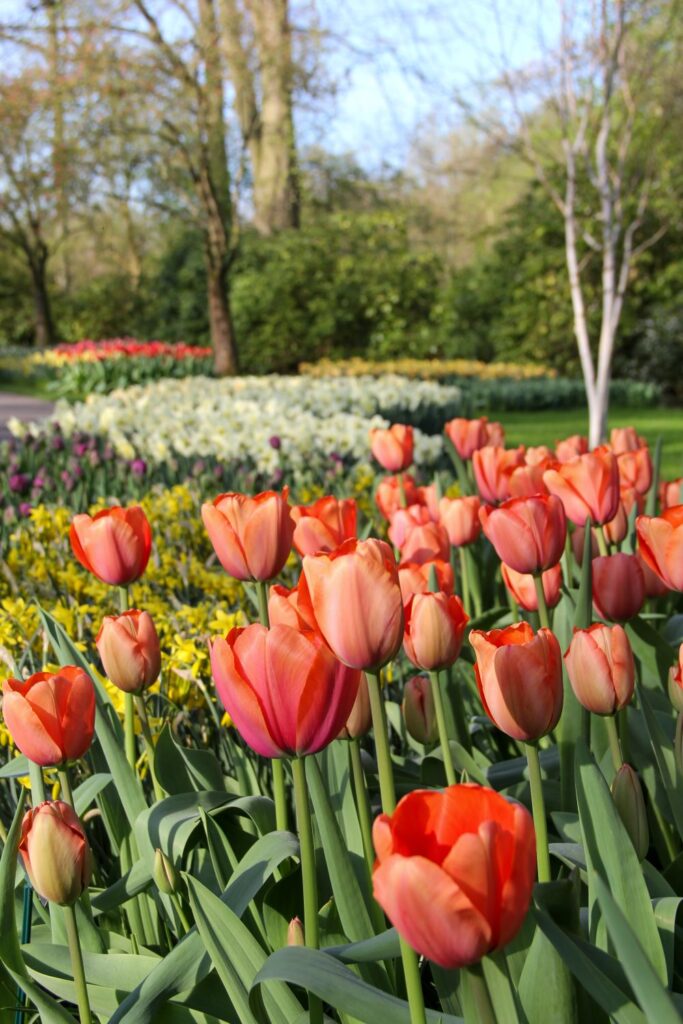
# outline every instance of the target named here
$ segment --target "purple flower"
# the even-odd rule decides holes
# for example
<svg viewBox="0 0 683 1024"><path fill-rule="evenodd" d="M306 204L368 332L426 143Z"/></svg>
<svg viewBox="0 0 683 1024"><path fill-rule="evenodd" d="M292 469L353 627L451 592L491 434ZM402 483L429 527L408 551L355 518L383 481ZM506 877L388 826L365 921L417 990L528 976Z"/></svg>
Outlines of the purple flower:
<svg viewBox="0 0 683 1024"><path fill-rule="evenodd" d="M205 472L206 468L206 463L203 459L198 459L193 463L191 471L193 476L200 476Z"/></svg>
<svg viewBox="0 0 683 1024"><path fill-rule="evenodd" d="M24 473L14 473L8 477L8 484L9 488L12 492L20 494L25 492L30 485L31 481L29 476Z"/></svg>
<svg viewBox="0 0 683 1024"><path fill-rule="evenodd" d="M284 474L283 470L279 467L274 470L273 476L273 483L278 484L283 480Z"/></svg>
<svg viewBox="0 0 683 1024"><path fill-rule="evenodd" d="M30 515L32 507L29 503L25 502L21 502L18 507L18 512L20 516L26 518Z"/></svg>
<svg viewBox="0 0 683 1024"><path fill-rule="evenodd" d="M213 474L216 480L220 480L223 478L224 472L223 468L220 464L216 464L213 468Z"/></svg>
<svg viewBox="0 0 683 1024"><path fill-rule="evenodd" d="M105 444L103 449L102 456L105 461L111 461L115 456L115 452L113 447L109 444Z"/></svg>
<svg viewBox="0 0 683 1024"><path fill-rule="evenodd" d="M130 469L132 474L137 477L140 478L144 477L147 471L147 463L141 458L136 458L130 462Z"/></svg>
<svg viewBox="0 0 683 1024"><path fill-rule="evenodd" d="M330 453L330 460L338 464L343 463L343 458L337 451Z"/></svg>
<svg viewBox="0 0 683 1024"><path fill-rule="evenodd" d="M86 442L78 441L73 443L72 448L73 455L77 457L82 457L88 450L88 445Z"/></svg>
<svg viewBox="0 0 683 1024"><path fill-rule="evenodd" d="M71 491L74 486L74 481L70 473L66 470L61 470L60 477L67 491Z"/></svg>
<svg viewBox="0 0 683 1024"><path fill-rule="evenodd" d="M54 451L62 451L64 448L64 442L63 437L59 434L55 434L51 440L51 446Z"/></svg>
<svg viewBox="0 0 683 1024"><path fill-rule="evenodd" d="M281 438L276 435L270 436L269 443L273 449L278 450L281 448L282 444Z"/></svg>

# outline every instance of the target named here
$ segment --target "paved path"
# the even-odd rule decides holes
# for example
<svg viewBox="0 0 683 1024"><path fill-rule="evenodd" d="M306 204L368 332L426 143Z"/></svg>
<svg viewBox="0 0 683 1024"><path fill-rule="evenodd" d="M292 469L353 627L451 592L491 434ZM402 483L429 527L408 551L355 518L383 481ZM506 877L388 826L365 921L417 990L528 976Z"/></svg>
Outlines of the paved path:
<svg viewBox="0 0 683 1024"><path fill-rule="evenodd" d="M48 401L12 393L0 392L0 441L9 439L11 435L6 425L8 420L14 417L24 421L39 420L48 416L54 408L54 404Z"/></svg>

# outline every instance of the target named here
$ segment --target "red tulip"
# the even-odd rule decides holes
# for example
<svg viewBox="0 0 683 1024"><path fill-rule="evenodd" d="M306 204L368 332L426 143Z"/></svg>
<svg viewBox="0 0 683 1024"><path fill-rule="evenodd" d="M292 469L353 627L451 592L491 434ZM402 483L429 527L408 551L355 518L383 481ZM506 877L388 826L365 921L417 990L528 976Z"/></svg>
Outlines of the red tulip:
<svg viewBox="0 0 683 1024"><path fill-rule="evenodd" d="M6 725L18 749L33 762L43 767L60 765L79 758L88 750L93 738L95 718L95 694L92 681L85 671L75 666L65 666L56 673L40 672L23 681L13 678L6 679L3 686L3 714Z"/></svg>
<svg viewBox="0 0 683 1024"><path fill-rule="evenodd" d="M639 613L645 600L645 581L643 572L635 556L623 553L595 558L592 563L592 586L593 604L599 616L605 619L626 621Z"/></svg>
<svg viewBox="0 0 683 1024"><path fill-rule="evenodd" d="M391 549L385 542L371 538L364 541L349 540L334 552L304 557L303 571L318 629L332 650L341 661L354 668L376 671L393 658L401 646L403 631L403 608L396 564Z"/></svg>
<svg viewBox="0 0 683 1024"><path fill-rule="evenodd" d="M413 427L401 424L394 424L388 429L371 429L370 434L370 439L372 454L384 469L390 472L399 472L408 468L412 463L414 450Z"/></svg>
<svg viewBox="0 0 683 1024"><path fill-rule="evenodd" d="M473 456L472 462L477 490L484 501L494 504L507 500L510 496L510 477L516 468L524 465L524 450L522 446L515 449L505 449L501 447L486 446L476 451Z"/></svg>
<svg viewBox="0 0 683 1024"><path fill-rule="evenodd" d="M469 619L464 610L459 597L440 593L414 594L405 607L405 626L403 642L406 655L416 667L430 671L442 669L452 665L459 655L466 626Z"/></svg>
<svg viewBox="0 0 683 1024"><path fill-rule="evenodd" d="M565 439L556 443L555 454L559 463L566 463L571 461L576 457L588 453L589 449L588 439L581 435L573 435Z"/></svg>
<svg viewBox="0 0 683 1024"><path fill-rule="evenodd" d="M616 458L609 448L602 446L589 453L578 456L569 462L544 471L544 481L549 491L559 497L562 501L568 518L578 526L583 526L590 515L593 525L600 525L613 519L617 513L620 499L619 486L619 473Z"/></svg>
<svg viewBox="0 0 683 1024"><path fill-rule="evenodd" d="M152 536L151 528L143 509L139 507L124 508L117 506L97 512L94 517L84 514L78 514L73 518L70 529L70 540L73 553L81 565L103 582L113 586L125 586L137 580L144 572L150 556Z"/></svg>
<svg viewBox="0 0 683 1024"><path fill-rule="evenodd" d="M212 503L202 504L202 519L217 556L226 572L238 580L270 580L281 571L290 553L295 525L287 502L288 490L285 486L281 495L271 490L252 497L237 493L220 494Z"/></svg>
<svg viewBox="0 0 683 1024"><path fill-rule="evenodd" d="M402 705L402 712L406 729L409 735L418 742L424 744L431 744L436 742L438 738L438 725L430 679L425 676L413 676L405 683Z"/></svg>
<svg viewBox="0 0 683 1024"><path fill-rule="evenodd" d="M89 844L79 818L69 805L61 801L46 801L27 811L22 821L20 842L18 848L31 884L40 897L55 904L66 906L73 905L90 883L91 873L91 858Z"/></svg>
<svg viewBox="0 0 683 1024"><path fill-rule="evenodd" d="M639 516L636 520L636 528L640 553L645 563L662 581L670 589L683 591L683 504L665 510L661 516Z"/></svg>
<svg viewBox="0 0 683 1024"><path fill-rule="evenodd" d="M346 540L356 536L357 507L354 499L340 500L333 496L324 496L310 506L294 506L291 510L291 515L295 525L293 536L293 543L300 555L314 554L320 551L332 551Z"/></svg>
<svg viewBox="0 0 683 1024"><path fill-rule="evenodd" d="M476 495L452 499L445 497L441 498L439 505L439 518L447 533L451 545L455 547L465 546L475 542L481 531L481 525L479 519L480 498Z"/></svg>
<svg viewBox="0 0 683 1024"><path fill-rule="evenodd" d="M477 419L455 418L446 423L444 427L444 432L458 453L461 459L466 460L470 459L475 451L489 444L488 422L486 416Z"/></svg>
<svg viewBox="0 0 683 1024"><path fill-rule="evenodd" d="M671 481L664 481L660 484L659 491L659 498L662 511L679 504L683 503L683 476Z"/></svg>
<svg viewBox="0 0 683 1024"><path fill-rule="evenodd" d="M420 954L449 970L475 963L486 954L509 943L521 928L530 904L535 876L535 834L531 816L522 805L508 801L491 789L472 784L460 784L441 791L416 789L401 800L392 816L381 814L373 825L373 839L377 855L373 876L374 896L402 937Z"/></svg>
<svg viewBox="0 0 683 1024"><path fill-rule="evenodd" d="M550 630L542 627L535 635L529 623L525 622L488 632L476 630L471 632L470 639L476 655L475 674L484 709L497 727L514 739L525 741L537 740L555 727L561 714L563 699L561 652L556 638Z"/></svg>
<svg viewBox="0 0 683 1024"><path fill-rule="evenodd" d="M504 583L518 605L526 611L538 611L538 599L533 575L520 573L503 563L500 567ZM559 563L542 573L542 581L547 609L553 608L558 604L561 597L562 573L561 565Z"/></svg>
<svg viewBox="0 0 683 1024"><path fill-rule="evenodd" d="M398 574L403 604L405 606L412 595L426 593L431 589L430 583L431 571L433 567L436 577L438 590L448 595L452 594L454 589L454 575L453 570L449 562L438 559L421 563L411 562L403 562L398 565Z"/></svg>
<svg viewBox="0 0 683 1024"><path fill-rule="evenodd" d="M620 485L622 489L634 489L639 495L644 495L649 491L652 481L652 463L648 447L642 447L632 451L625 451L617 456Z"/></svg>
<svg viewBox="0 0 683 1024"><path fill-rule="evenodd" d="M401 508L420 503L420 497L414 479L410 474L404 473L400 479L395 476L384 477L380 482L375 493L375 501L381 514L386 520L390 520L395 511Z"/></svg>
<svg viewBox="0 0 683 1024"><path fill-rule="evenodd" d="M152 685L159 677L161 662L159 639L152 619L146 611L130 610L118 616L108 616L104 618L96 640L96 645L106 674L111 683L124 692L135 693Z"/></svg>
<svg viewBox="0 0 683 1024"><path fill-rule="evenodd" d="M285 625L302 630L317 630L309 595L302 576L299 581L296 587L288 589L280 585L271 585L268 603L269 621L271 626L278 624Z"/></svg>
<svg viewBox="0 0 683 1024"><path fill-rule="evenodd" d="M539 494L530 497L510 499L497 508L485 505L479 513L483 530L502 562L521 573L533 574L549 568L558 563L563 553L566 535L566 518L562 503L556 496Z"/></svg>
<svg viewBox="0 0 683 1024"><path fill-rule="evenodd" d="M223 638L215 638L211 646L212 674L223 705L246 742L258 753L266 757L299 756L319 751L337 737L351 713L359 687L360 673L341 664L317 633L300 631L289 626L276 625L268 629L258 623L242 628L233 629Z"/></svg>
<svg viewBox="0 0 683 1024"><path fill-rule="evenodd" d="M629 703L633 695L635 671L632 650L626 634L620 625L608 626L600 624L595 624L586 629L574 629L572 640L564 658L568 676L577 700L590 712L601 715L611 715Z"/></svg>

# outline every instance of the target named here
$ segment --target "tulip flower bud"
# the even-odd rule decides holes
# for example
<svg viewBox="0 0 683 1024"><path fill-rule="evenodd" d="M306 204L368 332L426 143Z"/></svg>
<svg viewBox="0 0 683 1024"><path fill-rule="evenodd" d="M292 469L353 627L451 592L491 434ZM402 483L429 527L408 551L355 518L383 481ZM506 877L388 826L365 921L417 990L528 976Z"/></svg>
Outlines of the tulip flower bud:
<svg viewBox="0 0 683 1024"><path fill-rule="evenodd" d="M153 879L159 891L164 894L169 896L180 891L181 885L181 880L178 872L172 863L160 848L156 848L153 867Z"/></svg>
<svg viewBox="0 0 683 1024"><path fill-rule="evenodd" d="M645 581L642 569L635 556L621 552L616 554L598 557L592 560L592 590L594 607L602 618L620 621L626 621L639 613L645 599Z"/></svg>
<svg viewBox="0 0 683 1024"><path fill-rule="evenodd" d="M394 424L388 429L377 428L370 430L370 438L371 450L374 457L385 470L392 473L403 471L409 467L413 461L414 443L412 426L400 424Z"/></svg>
<svg viewBox="0 0 683 1024"><path fill-rule="evenodd" d="M302 923L299 917L294 917L289 924L287 932L287 946L305 946L305 941Z"/></svg>
<svg viewBox="0 0 683 1024"><path fill-rule="evenodd" d="M345 725L339 733L338 739L355 739L366 735L372 727L372 719L369 694L366 675L361 673L356 699Z"/></svg>
<svg viewBox="0 0 683 1024"><path fill-rule="evenodd" d="M679 647L678 662L670 670L668 682L668 692L670 700L674 708L679 712L683 712L683 644Z"/></svg>
<svg viewBox="0 0 683 1024"><path fill-rule="evenodd" d="M620 625L610 626L595 624L587 629L575 629L570 645L564 656L565 665L574 694L583 707L594 714L612 715L629 703L633 695L635 672L633 654L627 635Z"/></svg>
<svg viewBox="0 0 683 1024"><path fill-rule="evenodd" d="M74 555L82 566L102 581L112 586L124 586L137 580L143 573L150 557L152 538L151 528L143 509L139 507L124 508L117 506L102 510L92 517L86 514L79 514L74 517L70 529L70 541Z"/></svg>
<svg viewBox="0 0 683 1024"><path fill-rule="evenodd" d="M107 677L118 689L128 693L136 693L152 685L158 678L161 666L159 639L152 619L146 611L130 610L118 616L105 616L96 639L96 644Z"/></svg>
<svg viewBox="0 0 683 1024"><path fill-rule="evenodd" d="M76 666L65 666L56 673L38 672L24 681L8 677L3 686L3 717L17 748L33 762L44 767L58 765L81 757L87 750L93 738L95 718L95 693L92 681L84 670Z"/></svg>
<svg viewBox="0 0 683 1024"><path fill-rule="evenodd" d="M442 669L453 664L459 655L466 626L469 619L464 610L459 597L440 593L413 594L405 608L404 649L409 659L416 667L430 671Z"/></svg>
<svg viewBox="0 0 683 1024"><path fill-rule="evenodd" d="M620 817L631 839L639 860L643 860L647 854L649 846L649 831L645 804L641 785L637 774L631 766L624 763L614 777L611 788L613 798Z"/></svg>
<svg viewBox="0 0 683 1024"><path fill-rule="evenodd" d="M402 711L407 731L412 738L425 745L435 743L438 738L438 728L430 681L426 676L415 676L405 684Z"/></svg>
<svg viewBox="0 0 683 1024"><path fill-rule="evenodd" d="M91 857L88 841L78 816L69 805L61 801L51 802L47 801L26 812L22 822L19 850L32 886L43 899L64 906L73 905L89 884L91 875Z"/></svg>

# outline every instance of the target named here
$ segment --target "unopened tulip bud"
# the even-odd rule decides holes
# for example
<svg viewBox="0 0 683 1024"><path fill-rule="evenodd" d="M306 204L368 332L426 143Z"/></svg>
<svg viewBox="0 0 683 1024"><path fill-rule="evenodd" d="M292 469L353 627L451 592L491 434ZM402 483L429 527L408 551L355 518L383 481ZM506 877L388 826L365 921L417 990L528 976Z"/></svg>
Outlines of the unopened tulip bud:
<svg viewBox="0 0 683 1024"><path fill-rule="evenodd" d="M679 648L678 659L677 663L671 668L668 680L668 690L669 698L676 711L683 712L683 643Z"/></svg>
<svg viewBox="0 0 683 1024"><path fill-rule="evenodd" d="M426 676L415 676L408 681L405 686L402 707L403 715L407 731L412 738L423 744L431 744L436 742L438 738L438 727L430 681Z"/></svg>
<svg viewBox="0 0 683 1024"><path fill-rule="evenodd" d="M565 665L573 691L580 704L590 712L600 715L612 715L629 703L633 695L635 674L633 654L627 635L620 625L608 626L600 624L595 624L586 629L575 629L570 645L564 656Z"/></svg>
<svg viewBox="0 0 683 1024"><path fill-rule="evenodd" d="M91 857L88 841L80 821L74 810L67 804L61 801L47 801L26 812L22 822L19 850L32 886L43 899L62 906L73 905L89 884L91 875Z"/></svg>
<svg viewBox="0 0 683 1024"><path fill-rule="evenodd" d="M96 639L96 645L106 674L111 683L124 692L136 693L151 686L159 677L161 662L159 639L152 619L147 612L133 609L118 616L105 616Z"/></svg>
<svg viewBox="0 0 683 1024"><path fill-rule="evenodd" d="M180 875L175 867L169 859L160 848L156 848L153 867L153 879L159 891L166 895L171 895L179 892L181 885Z"/></svg>
<svg viewBox="0 0 683 1024"><path fill-rule="evenodd" d="M358 691L353 707L344 727L339 734L338 739L357 739L367 734L372 726L372 719L369 694L366 675L361 673Z"/></svg>
<svg viewBox="0 0 683 1024"><path fill-rule="evenodd" d="M287 934L287 946L305 946L305 941L304 932L301 920L298 917L294 917L289 924Z"/></svg>
<svg viewBox="0 0 683 1024"><path fill-rule="evenodd" d="M641 785L637 774L631 766L624 763L614 777L611 788L613 799L623 824L631 839L639 860L643 860L647 854L649 846L649 831L645 804Z"/></svg>

